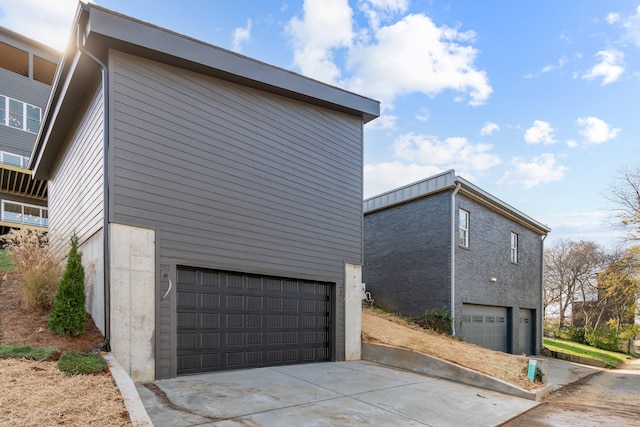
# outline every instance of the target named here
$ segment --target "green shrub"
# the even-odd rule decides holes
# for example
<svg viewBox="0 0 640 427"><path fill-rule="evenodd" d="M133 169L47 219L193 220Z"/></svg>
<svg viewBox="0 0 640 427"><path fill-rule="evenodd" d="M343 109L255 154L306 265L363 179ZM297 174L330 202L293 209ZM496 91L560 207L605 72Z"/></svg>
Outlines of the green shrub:
<svg viewBox="0 0 640 427"><path fill-rule="evenodd" d="M588 344L586 333L585 329L580 327L567 327L567 333L569 340L582 344Z"/></svg>
<svg viewBox="0 0 640 427"><path fill-rule="evenodd" d="M429 309L425 311L424 316L411 318L412 321L423 328L432 330L439 333L451 334L451 328L452 318L449 311L445 306L441 309Z"/></svg>
<svg viewBox="0 0 640 427"><path fill-rule="evenodd" d="M0 345L0 359L13 358L35 360L39 361L52 360L57 357L58 353L57 349L42 347L34 347L26 345L10 344L12 345Z"/></svg>
<svg viewBox="0 0 640 427"><path fill-rule="evenodd" d="M615 352L619 352L620 340L618 333L614 328L605 328L601 329L591 329L586 333L587 344L600 349Z"/></svg>
<svg viewBox="0 0 640 427"><path fill-rule="evenodd" d="M49 245L47 236L44 232L26 229L15 230L15 229L0 238L4 243L6 252L11 260L12 265L17 274L17 278L21 285L21 293L27 305L32 308L47 309L51 307L61 275L60 259Z"/></svg>
<svg viewBox="0 0 640 427"><path fill-rule="evenodd" d="M77 352L73 351L67 351L62 354L58 362L58 369L68 375L91 374L98 374L107 370L107 365L104 359L98 354Z"/></svg>
<svg viewBox="0 0 640 427"><path fill-rule="evenodd" d="M78 335L84 332L86 328L85 292L84 283L85 277L81 254L78 250L78 237L74 234L71 238L71 248L67 260L66 268L56 294L48 325L50 329L63 336Z"/></svg>

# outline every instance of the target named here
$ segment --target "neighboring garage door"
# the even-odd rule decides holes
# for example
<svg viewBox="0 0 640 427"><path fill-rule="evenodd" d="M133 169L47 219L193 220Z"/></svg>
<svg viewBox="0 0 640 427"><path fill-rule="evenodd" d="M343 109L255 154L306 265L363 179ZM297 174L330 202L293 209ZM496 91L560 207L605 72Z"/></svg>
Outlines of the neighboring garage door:
<svg viewBox="0 0 640 427"><path fill-rule="evenodd" d="M519 348L517 354L534 354L533 347L534 349L534 334L535 322L534 310L528 309L520 309L519 312L520 317L519 332Z"/></svg>
<svg viewBox="0 0 640 427"><path fill-rule="evenodd" d="M507 309L503 307L487 306L467 304L463 304L463 313L464 319L462 330L464 340L491 349L504 352L508 352L507 317Z"/></svg>
<svg viewBox="0 0 640 427"><path fill-rule="evenodd" d="M330 358L330 283L317 282L223 271L177 267L177 375L220 370L259 367L325 361Z"/></svg>

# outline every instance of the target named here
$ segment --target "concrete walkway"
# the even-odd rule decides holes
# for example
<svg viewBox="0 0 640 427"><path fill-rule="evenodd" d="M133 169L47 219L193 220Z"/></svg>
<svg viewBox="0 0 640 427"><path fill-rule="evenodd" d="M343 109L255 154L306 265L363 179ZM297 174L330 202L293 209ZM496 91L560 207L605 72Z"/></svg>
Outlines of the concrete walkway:
<svg viewBox="0 0 640 427"><path fill-rule="evenodd" d="M155 427L170 426L174 427L207 425L214 426L351 426L355 425L388 426L495 426L537 405L534 401L364 361L332 362L203 374L136 385L143 403Z"/></svg>
<svg viewBox="0 0 640 427"><path fill-rule="evenodd" d="M393 426L493 426L501 424L538 405L534 400L482 388L486 381L479 382L480 387L366 361L321 363L202 374L134 385L115 359L108 356L109 366L123 395L134 426L219 426L351 426L356 425ZM548 358L548 377L554 391L603 369Z"/></svg>

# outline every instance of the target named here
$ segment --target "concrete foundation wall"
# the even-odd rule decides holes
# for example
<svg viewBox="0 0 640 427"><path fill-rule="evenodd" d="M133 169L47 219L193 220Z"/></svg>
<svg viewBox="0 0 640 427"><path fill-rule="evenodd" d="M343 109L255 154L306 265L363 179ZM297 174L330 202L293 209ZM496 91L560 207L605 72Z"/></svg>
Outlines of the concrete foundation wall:
<svg viewBox="0 0 640 427"><path fill-rule="evenodd" d="M104 336L105 332L104 299L104 255L103 234L102 229L85 241L80 243L79 249L82 253L82 262L85 272L86 310L92 317L95 324Z"/></svg>
<svg viewBox="0 0 640 427"><path fill-rule="evenodd" d="M155 360L154 356L155 330L155 230L116 224L110 224L111 278L111 345L113 353L135 382L155 380Z"/></svg>
<svg viewBox="0 0 640 427"><path fill-rule="evenodd" d="M362 282L362 267L359 265L345 263L345 291L346 295L345 302L345 360L361 360L361 355L362 310L362 302L364 294L364 286Z"/></svg>

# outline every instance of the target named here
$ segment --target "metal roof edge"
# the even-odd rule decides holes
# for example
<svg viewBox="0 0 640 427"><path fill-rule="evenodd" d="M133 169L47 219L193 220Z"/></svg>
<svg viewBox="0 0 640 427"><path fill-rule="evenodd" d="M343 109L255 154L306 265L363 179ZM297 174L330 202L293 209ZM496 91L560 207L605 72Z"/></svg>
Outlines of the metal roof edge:
<svg viewBox="0 0 640 427"><path fill-rule="evenodd" d="M365 215L370 213L431 195L448 189L452 189L459 183L461 188L460 193L471 198L498 213L520 224L541 235L545 235L552 231L549 227L535 220L477 186L455 174L455 170L452 169L441 173L407 185L368 198L363 201L363 211Z"/></svg>
<svg viewBox="0 0 640 427"><path fill-rule="evenodd" d="M186 68L189 63L206 67L243 79L245 84L251 86L252 81L261 86L270 86L287 92L300 94L304 97L345 108L361 114L365 123L379 116L380 112L380 102L372 99L302 75L240 54L223 48L119 13L94 4L88 4L89 18L86 39L99 34L109 39L121 41L138 48L146 49L145 57L167 63L167 56L185 61L179 65ZM138 50L133 54L141 54Z"/></svg>
<svg viewBox="0 0 640 427"><path fill-rule="evenodd" d="M452 169L415 182L380 194L363 200L363 210L365 214L416 199L435 193L454 186L455 177L455 170Z"/></svg>
<svg viewBox="0 0 640 427"><path fill-rule="evenodd" d="M542 235L548 234L551 230L549 227L537 221L505 202L501 200L463 178L458 176L455 180L461 184L461 193L474 199L484 205L521 224Z"/></svg>

